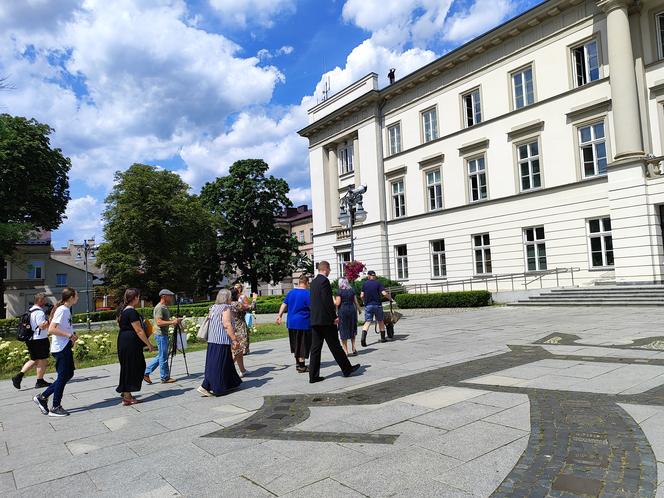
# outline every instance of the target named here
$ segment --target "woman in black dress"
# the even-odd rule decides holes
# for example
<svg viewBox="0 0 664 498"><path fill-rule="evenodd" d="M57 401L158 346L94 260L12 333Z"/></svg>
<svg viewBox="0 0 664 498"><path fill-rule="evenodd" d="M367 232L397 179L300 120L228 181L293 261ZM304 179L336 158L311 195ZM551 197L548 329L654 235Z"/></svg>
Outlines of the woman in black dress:
<svg viewBox="0 0 664 498"><path fill-rule="evenodd" d="M130 288L125 291L123 302L119 308L118 322L120 331L118 336L117 349L120 366L120 373L119 384L115 391L121 394L124 406L129 406L140 402L131 393L141 390L146 364L142 348L147 347L150 352L155 351L147 336L145 322L135 308L139 304L140 292L134 288Z"/></svg>
<svg viewBox="0 0 664 498"><path fill-rule="evenodd" d="M339 290L335 299L335 303L338 309L339 323L339 333L343 349L348 356L357 356L357 351L355 345L355 341L357 333L358 315L360 309L355 292L347 279L341 278L339 281ZM351 341L352 352L348 351L347 340Z"/></svg>

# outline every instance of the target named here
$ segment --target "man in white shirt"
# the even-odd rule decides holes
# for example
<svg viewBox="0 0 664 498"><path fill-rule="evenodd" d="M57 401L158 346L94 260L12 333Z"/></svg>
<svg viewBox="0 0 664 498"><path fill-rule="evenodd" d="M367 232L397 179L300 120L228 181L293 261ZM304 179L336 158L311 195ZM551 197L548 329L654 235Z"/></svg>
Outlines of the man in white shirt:
<svg viewBox="0 0 664 498"><path fill-rule="evenodd" d="M44 310L46 299L44 293L37 293L34 297L34 305L29 309L30 317L30 323L33 334L32 338L25 343L31 358L24 365L21 370L16 376L12 377L12 382L15 388L20 389L22 380L25 374L34 367L36 368L37 378L35 388L43 388L52 385L43 378L48 364L49 350L48 327L49 323Z"/></svg>

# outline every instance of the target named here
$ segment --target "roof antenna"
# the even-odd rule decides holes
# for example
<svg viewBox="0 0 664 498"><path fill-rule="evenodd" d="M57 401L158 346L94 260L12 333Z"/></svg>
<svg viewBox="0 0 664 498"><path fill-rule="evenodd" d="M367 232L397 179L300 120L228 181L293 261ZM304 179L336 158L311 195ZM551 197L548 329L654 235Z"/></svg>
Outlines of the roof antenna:
<svg viewBox="0 0 664 498"><path fill-rule="evenodd" d="M328 99L330 90L330 79L328 75L327 80L328 81L325 81L323 92L323 101L325 101Z"/></svg>
<svg viewBox="0 0 664 498"><path fill-rule="evenodd" d="M394 84L395 80L395 74L396 70L395 68L391 68L388 73L389 84L391 85Z"/></svg>

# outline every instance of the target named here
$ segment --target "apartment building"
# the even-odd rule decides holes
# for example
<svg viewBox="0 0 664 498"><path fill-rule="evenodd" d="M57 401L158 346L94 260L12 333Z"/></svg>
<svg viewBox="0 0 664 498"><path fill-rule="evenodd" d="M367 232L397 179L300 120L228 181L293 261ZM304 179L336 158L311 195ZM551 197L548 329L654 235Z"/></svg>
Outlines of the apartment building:
<svg viewBox="0 0 664 498"><path fill-rule="evenodd" d="M299 133L309 139L315 259L334 261L333 279L350 253L349 233L338 224L339 200L352 185L367 184L364 205L368 218L354 230L355 257L379 273L408 284L431 284L461 279L543 271L558 268L578 268L574 283L586 285L602 281L626 283L663 281L664 168L662 162L664 135L664 0L549 0L382 89L378 87L376 74L370 74L309 110L310 124Z"/></svg>

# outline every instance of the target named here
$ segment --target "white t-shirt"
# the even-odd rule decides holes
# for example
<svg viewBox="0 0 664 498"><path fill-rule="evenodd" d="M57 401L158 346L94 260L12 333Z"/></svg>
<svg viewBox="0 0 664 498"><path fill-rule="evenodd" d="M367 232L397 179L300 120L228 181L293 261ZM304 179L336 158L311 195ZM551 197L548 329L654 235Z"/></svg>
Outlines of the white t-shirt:
<svg viewBox="0 0 664 498"><path fill-rule="evenodd" d="M74 334L74 329L72 325L70 308L65 305L60 305L56 310L53 318L52 323L58 325L60 329L70 334ZM53 339L51 342L50 352L54 353L62 351L71 340L67 337L53 335Z"/></svg>
<svg viewBox="0 0 664 498"><path fill-rule="evenodd" d="M35 340L44 339L48 337L48 328L41 330L39 326L48 320L42 308L34 304L30 309L30 324L33 331L32 339Z"/></svg>

